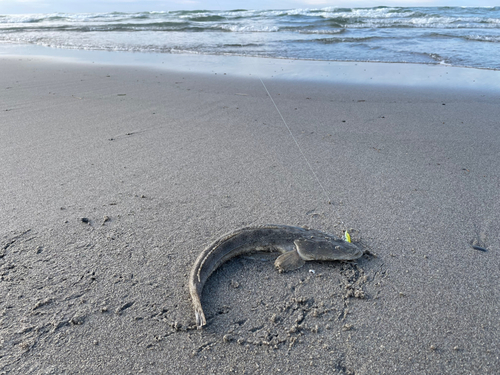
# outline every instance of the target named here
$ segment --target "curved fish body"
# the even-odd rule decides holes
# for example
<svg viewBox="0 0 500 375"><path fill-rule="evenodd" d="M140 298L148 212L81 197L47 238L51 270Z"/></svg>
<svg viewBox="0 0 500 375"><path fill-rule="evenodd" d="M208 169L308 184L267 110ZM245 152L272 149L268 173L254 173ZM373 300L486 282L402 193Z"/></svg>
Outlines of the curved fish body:
<svg viewBox="0 0 500 375"><path fill-rule="evenodd" d="M222 264L232 258L243 254L261 251L283 253L275 260L275 266L281 272L293 270L302 267L306 261L315 260L352 260L363 256L363 251L353 244L345 241L333 235L316 230L299 227L282 225L263 225L242 228L229 233L218 239L210 245L197 257L189 278L189 289L193 304L197 325L199 329L206 325L206 320L201 303L201 297L204 285L212 273Z"/></svg>

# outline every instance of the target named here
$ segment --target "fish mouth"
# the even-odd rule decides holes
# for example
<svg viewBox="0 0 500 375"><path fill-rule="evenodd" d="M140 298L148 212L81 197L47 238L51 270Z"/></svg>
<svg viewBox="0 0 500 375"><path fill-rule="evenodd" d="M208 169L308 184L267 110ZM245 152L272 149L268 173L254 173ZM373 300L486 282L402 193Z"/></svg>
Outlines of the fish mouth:
<svg viewBox="0 0 500 375"><path fill-rule="evenodd" d="M354 259L360 258L364 253L364 251L360 249L359 248L356 254Z"/></svg>
<svg viewBox="0 0 500 375"><path fill-rule="evenodd" d="M355 245L351 243L348 244L351 245L348 249L352 251L348 254L347 253L345 259L348 260L352 260L360 258L364 253L364 251L359 248Z"/></svg>

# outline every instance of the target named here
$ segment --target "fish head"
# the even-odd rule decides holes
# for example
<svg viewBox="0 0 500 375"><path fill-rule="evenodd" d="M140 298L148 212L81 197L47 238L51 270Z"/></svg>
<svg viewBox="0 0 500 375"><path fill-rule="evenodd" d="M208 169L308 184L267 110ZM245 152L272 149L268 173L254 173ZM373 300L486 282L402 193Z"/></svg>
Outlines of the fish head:
<svg viewBox="0 0 500 375"><path fill-rule="evenodd" d="M363 251L355 245L341 239L299 239L294 241L295 246L300 257L305 260L325 260L329 261L334 260L352 260L360 258L363 254Z"/></svg>

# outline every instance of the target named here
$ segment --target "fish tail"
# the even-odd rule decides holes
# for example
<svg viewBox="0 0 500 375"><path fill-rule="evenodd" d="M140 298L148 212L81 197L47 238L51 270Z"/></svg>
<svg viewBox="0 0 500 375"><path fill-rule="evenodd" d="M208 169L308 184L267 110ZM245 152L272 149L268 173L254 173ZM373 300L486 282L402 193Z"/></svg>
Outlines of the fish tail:
<svg viewBox="0 0 500 375"><path fill-rule="evenodd" d="M193 293L192 296L194 312L195 312L196 324L198 329L202 329L202 327L206 325L206 320L201 303L198 293Z"/></svg>
<svg viewBox="0 0 500 375"><path fill-rule="evenodd" d="M202 327L206 325L206 319L202 308L199 306L200 307L195 307L195 312L196 322L198 329L202 329Z"/></svg>
<svg viewBox="0 0 500 375"><path fill-rule="evenodd" d="M203 286L195 281L197 277L197 272L193 271L190 278L189 285L189 289L192 300L194 310L195 314L196 324L198 329L202 329L202 327L206 325L206 319L203 310L201 302L200 297L203 287Z"/></svg>

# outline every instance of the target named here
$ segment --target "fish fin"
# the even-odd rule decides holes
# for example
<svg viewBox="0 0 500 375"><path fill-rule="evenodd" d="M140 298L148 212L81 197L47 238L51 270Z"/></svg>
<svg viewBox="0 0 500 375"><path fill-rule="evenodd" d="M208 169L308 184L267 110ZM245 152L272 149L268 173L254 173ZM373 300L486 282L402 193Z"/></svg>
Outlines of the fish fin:
<svg viewBox="0 0 500 375"><path fill-rule="evenodd" d="M297 251L293 250L294 251L289 251L282 254L276 259L274 265L278 269L280 273L295 270L301 267L305 264L305 260L301 258Z"/></svg>

